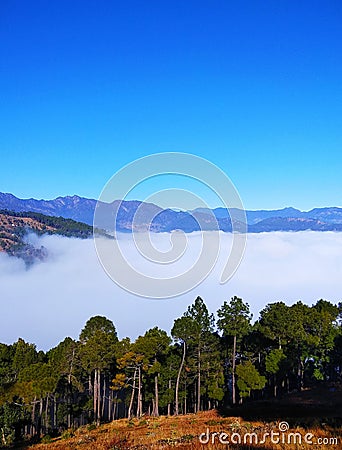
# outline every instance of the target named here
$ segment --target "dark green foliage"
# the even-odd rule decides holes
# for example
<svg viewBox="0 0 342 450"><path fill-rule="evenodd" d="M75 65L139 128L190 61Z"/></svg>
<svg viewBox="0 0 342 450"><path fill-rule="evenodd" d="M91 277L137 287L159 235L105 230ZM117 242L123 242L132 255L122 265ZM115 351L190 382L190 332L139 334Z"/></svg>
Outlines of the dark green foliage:
<svg viewBox="0 0 342 450"><path fill-rule="evenodd" d="M13 358L15 353L15 349L14 345L8 345L0 343L0 388L9 384L14 381L15 375L13 364Z"/></svg>
<svg viewBox="0 0 342 450"><path fill-rule="evenodd" d="M223 385L224 381L223 372L223 367L219 347L219 338L215 331L215 323L213 314L210 314L202 298L198 296L192 305L191 304L181 318L175 320L172 330L172 335L176 342L182 343L181 354L181 361L178 372L176 384L176 398L175 402L176 414L178 414L178 392L179 384L185 387L184 391L181 390L179 397L184 398L184 403L188 394L192 396L197 400L192 408L196 411L217 405L217 402L223 398ZM186 412L185 404L182 412Z"/></svg>
<svg viewBox="0 0 342 450"><path fill-rule="evenodd" d="M20 439L21 435L21 429L24 424L28 422L29 416L27 410L25 409L25 405L17 403L4 403L0 408L0 426L1 436L2 446L6 447L11 445L15 440Z"/></svg>
<svg viewBox="0 0 342 450"><path fill-rule="evenodd" d="M226 343L228 356L226 363L226 368L229 368L228 374L226 370L226 378L231 378L232 401L233 405L236 403L236 383L235 376L236 372L237 354L239 354L241 342L244 336L246 336L250 330L252 315L250 314L249 305L244 303L242 299L236 296L235 296L228 302L225 301L217 313L219 318L217 322L218 327L222 333Z"/></svg>
<svg viewBox="0 0 342 450"><path fill-rule="evenodd" d="M99 333L103 333L112 337L116 342L117 336L115 327L112 321L103 316L94 316L88 320L80 335L80 343L84 343L95 336Z"/></svg>
<svg viewBox="0 0 342 450"><path fill-rule="evenodd" d="M4 214L8 216L16 217L21 218L30 218L36 220L41 224L43 224L43 230L34 230L38 234L42 234L46 233L51 234L54 232L47 230L47 227L51 227L56 229L60 235L71 237L86 238L91 236L93 232L93 228L85 223L75 221L71 219L67 219L60 217L48 216L40 213L32 212L16 212L5 210L0 210L0 214ZM26 227L16 227L16 233L21 236L25 233Z"/></svg>
<svg viewBox="0 0 342 450"><path fill-rule="evenodd" d="M219 319L217 323L218 324L218 328L222 331L224 336L229 336L233 337L236 336L240 340L243 336L247 334L250 328L250 324L252 317L251 313L250 315L249 305L244 303L242 299L236 296L231 299L231 302L224 302L222 306L218 311L218 315Z"/></svg>
<svg viewBox="0 0 342 450"><path fill-rule="evenodd" d="M265 368L267 373L272 374L276 374L280 369L281 362L286 358L286 357L282 349L273 349L266 355L265 364Z"/></svg>
<svg viewBox="0 0 342 450"><path fill-rule="evenodd" d="M82 330L78 342L68 337L46 353L37 351L35 345L20 339L12 345L0 344L0 423L2 446L8 446L25 433L36 436L51 435L66 430L64 437L75 427L125 417L131 419L135 416L195 412L245 401L250 402L261 397L265 399L326 381L341 383L342 359L341 307L322 299L312 306L298 302L290 306L282 302L268 304L261 312L259 320L252 325L249 307L241 298L234 297L219 308L217 326L202 297L197 297L180 318L175 319L171 333L173 341L164 330L154 327L132 342L127 338L118 341L116 329L112 321L100 315L89 319ZM232 385L235 390L232 397Z"/></svg>
<svg viewBox="0 0 342 450"><path fill-rule="evenodd" d="M238 376L237 384L241 398L249 396L252 390L259 390L263 389L266 383L266 378L260 375L258 371L251 361L247 361L237 365L236 370L237 378Z"/></svg>
<svg viewBox="0 0 342 450"><path fill-rule="evenodd" d="M14 345L14 354L12 363L12 367L16 378L18 378L19 373L24 369L39 361L38 360L38 354L35 345L33 344L26 343L23 339L19 338L19 339Z"/></svg>

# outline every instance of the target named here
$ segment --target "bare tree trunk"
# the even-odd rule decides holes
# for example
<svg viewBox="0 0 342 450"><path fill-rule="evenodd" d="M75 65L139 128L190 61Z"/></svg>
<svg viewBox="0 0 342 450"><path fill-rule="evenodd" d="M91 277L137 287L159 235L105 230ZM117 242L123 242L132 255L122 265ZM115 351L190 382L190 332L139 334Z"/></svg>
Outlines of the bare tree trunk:
<svg viewBox="0 0 342 450"><path fill-rule="evenodd" d="M300 392L303 388L304 384L304 363L301 357L301 355L299 355L298 360L298 389Z"/></svg>
<svg viewBox="0 0 342 450"><path fill-rule="evenodd" d="M97 396L98 392L97 385L97 369L95 369L94 376L93 394L93 404L94 420L95 424L97 421Z"/></svg>
<svg viewBox="0 0 342 450"><path fill-rule="evenodd" d="M89 395L92 395L93 393L93 386L91 380L91 374L89 374L88 379L88 387ZM95 380L94 381L95 383Z"/></svg>
<svg viewBox="0 0 342 450"><path fill-rule="evenodd" d="M42 416L43 410L43 400L41 397L39 404L40 402L39 411L38 424L37 429L37 433L38 437L40 437L41 431Z"/></svg>
<svg viewBox="0 0 342 450"><path fill-rule="evenodd" d="M70 413L71 405L71 374L69 371L68 377L68 381L67 398L67 425L69 429L71 426L71 411Z"/></svg>
<svg viewBox="0 0 342 450"><path fill-rule="evenodd" d="M185 390L184 405L184 414L187 414L187 390L186 381L185 384Z"/></svg>
<svg viewBox="0 0 342 450"><path fill-rule="evenodd" d="M236 403L236 389L235 376L236 358L236 336L234 336L233 341L233 346L232 365L232 402L234 406Z"/></svg>
<svg viewBox="0 0 342 450"><path fill-rule="evenodd" d="M201 407L201 363L200 359L201 355L200 348L198 350L198 370L197 389L197 403L196 412L199 412Z"/></svg>
<svg viewBox="0 0 342 450"><path fill-rule="evenodd" d="M71 426L71 415L70 411L71 395L71 373L69 373L68 376L68 382L67 399L67 406L68 410L67 417L67 425L69 429Z"/></svg>
<svg viewBox="0 0 342 450"><path fill-rule="evenodd" d="M102 404L102 408L101 417L104 418L105 411L105 407L106 401L105 403L106 393L106 374L104 374L103 381L103 387Z"/></svg>
<svg viewBox="0 0 342 450"><path fill-rule="evenodd" d="M68 383L67 402L67 406L68 410L67 419L68 428L72 427L71 426L71 412L70 412L72 400L71 398L72 394L72 380L73 364L75 353L75 349L73 349L70 364L68 375ZM91 376L89 376L89 391L91 391Z"/></svg>
<svg viewBox="0 0 342 450"><path fill-rule="evenodd" d="M98 378L97 385L97 426L99 426L101 421L101 373L99 369L97 371Z"/></svg>
<svg viewBox="0 0 342 450"><path fill-rule="evenodd" d="M159 416L159 400L158 383L158 374L156 374L155 377L154 381L155 387L155 397L154 412L154 416Z"/></svg>
<svg viewBox="0 0 342 450"><path fill-rule="evenodd" d="M113 399L113 391L111 390L109 391L108 402L108 421L111 421L112 419L112 415Z"/></svg>
<svg viewBox="0 0 342 450"><path fill-rule="evenodd" d="M95 369L94 378L94 383L93 396L94 402L93 406L94 412L94 421L98 427L100 425L101 411L101 407L100 409L101 404L100 397L101 399L100 384L100 371L99 369Z"/></svg>
<svg viewBox="0 0 342 450"><path fill-rule="evenodd" d="M94 394L94 387L92 383L92 381L91 372L88 376L88 390L89 396L95 395ZM88 415L88 417L89 419L91 414L89 410ZM95 414L95 409L93 408L94 416ZM95 383L95 376L94 378L94 385ZM95 400L93 396L94 402ZM94 419L95 421L95 416Z"/></svg>
<svg viewBox="0 0 342 450"><path fill-rule="evenodd" d="M32 425L34 427L35 435L36 433L36 423L35 419L36 407L37 398L35 395L34 399L32 409L31 419Z"/></svg>
<svg viewBox="0 0 342 450"><path fill-rule="evenodd" d="M179 386L181 373L183 368L185 359L186 351L186 344L184 340L183 343L183 352L181 364L178 371L175 389L175 415L178 415L179 413Z"/></svg>
<svg viewBox="0 0 342 450"><path fill-rule="evenodd" d="M117 416L116 413L117 415L117 392L115 395L115 401L113 403L113 420L115 420Z"/></svg>
<svg viewBox="0 0 342 450"><path fill-rule="evenodd" d="M45 434L47 430L48 429L49 421L48 417L49 401L49 393L46 398L45 413Z"/></svg>
<svg viewBox="0 0 342 450"><path fill-rule="evenodd" d="M54 394L54 417L53 426L55 430L57 427L57 404L56 397Z"/></svg>
<svg viewBox="0 0 342 450"><path fill-rule="evenodd" d="M167 413L169 417L171 414L171 404L169 401L167 407ZM172 385L172 382L170 378L169 380L168 387L171 392Z"/></svg>
<svg viewBox="0 0 342 450"><path fill-rule="evenodd" d="M1 428L2 432L2 440L4 445L7 446L7 442L6 437L4 432L4 428Z"/></svg>
<svg viewBox="0 0 342 450"><path fill-rule="evenodd" d="M137 413L137 417L140 417L142 414L142 392L141 373L141 368L139 365L138 370L138 398Z"/></svg>
<svg viewBox="0 0 342 450"><path fill-rule="evenodd" d="M128 419L131 419L132 415L132 409L134 400L136 385L136 379L137 369L135 369L133 377L133 381L132 390L129 407L128 410Z"/></svg>

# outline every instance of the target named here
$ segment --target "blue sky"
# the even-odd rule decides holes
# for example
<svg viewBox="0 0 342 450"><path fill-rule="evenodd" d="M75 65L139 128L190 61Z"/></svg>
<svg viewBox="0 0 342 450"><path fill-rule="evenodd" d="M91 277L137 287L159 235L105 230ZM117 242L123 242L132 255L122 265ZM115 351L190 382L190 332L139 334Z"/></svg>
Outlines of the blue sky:
<svg viewBox="0 0 342 450"><path fill-rule="evenodd" d="M341 206L342 132L342 7L341 1L180 1L68 1L64 0L34 1L3 0L0 4L0 65L1 101L0 112L1 192L11 192L20 197L50 198L75 194L96 198L109 178L124 165L139 157L154 153L173 151L188 152L207 158L225 171L237 187L245 206L250 209L292 206L304 209L320 206Z"/></svg>

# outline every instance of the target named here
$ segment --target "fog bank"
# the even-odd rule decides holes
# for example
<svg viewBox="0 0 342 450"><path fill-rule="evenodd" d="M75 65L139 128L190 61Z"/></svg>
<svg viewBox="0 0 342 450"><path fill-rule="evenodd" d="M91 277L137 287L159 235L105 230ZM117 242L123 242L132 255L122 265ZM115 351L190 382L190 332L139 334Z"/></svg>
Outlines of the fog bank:
<svg viewBox="0 0 342 450"><path fill-rule="evenodd" d="M267 303L282 300L289 305L299 300L312 305L321 297L334 302L341 301L342 258L342 233L305 231L297 233L283 233L279 232L248 235L247 245L244 257L233 278L224 285L218 284L232 236L228 234L224 235L218 262L211 274L201 284L191 291L175 298L160 300L137 297L121 289L107 276L98 260L92 240L83 240L54 236L38 237L39 245L44 245L49 251L48 261L35 264L27 271L22 260L0 253L0 283L1 289L0 342L11 343L21 337L28 341L36 343L38 348L46 350L56 345L67 336L77 338L87 319L94 315L104 315L113 320L120 338L128 336L134 339L151 327L157 326L169 332L175 318L179 317L199 294L204 299L211 312L215 312L225 300L237 295L249 303L256 320L259 312ZM134 244L130 235L122 237L126 249L134 254ZM166 235L154 235L153 240L162 247L165 243ZM190 246L198 247L200 236L193 235L189 241ZM186 267L192 262L184 261Z"/></svg>

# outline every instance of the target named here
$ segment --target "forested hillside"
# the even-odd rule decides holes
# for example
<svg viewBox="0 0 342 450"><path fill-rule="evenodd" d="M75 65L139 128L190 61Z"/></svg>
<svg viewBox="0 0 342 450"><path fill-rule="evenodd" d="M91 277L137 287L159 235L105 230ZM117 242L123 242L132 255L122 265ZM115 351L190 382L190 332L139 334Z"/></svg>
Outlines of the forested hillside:
<svg viewBox="0 0 342 450"><path fill-rule="evenodd" d="M203 300L198 296L181 317L175 320L170 335L156 326L132 342L129 338L118 339L116 327L110 319L100 316L89 318L76 341L68 337L48 352L37 351L35 345L21 339L10 345L0 344L0 426L3 446L27 436L56 435L67 428L125 418L140 417L145 414L153 416L191 413L218 408L222 410L263 399L270 400L281 397L292 391L298 391L327 382L336 390L341 386L342 360L341 304L336 305L321 299L311 307L299 302L289 307L282 302L268 304L260 313L259 319L253 324L248 304L236 296L223 304L216 313L217 319L208 310ZM339 411L331 411L333 416Z"/></svg>
<svg viewBox="0 0 342 450"><path fill-rule="evenodd" d="M5 210L0 210L0 251L4 251L11 255L21 257L27 264L31 264L35 259L43 260L47 255L47 249L41 246L37 248L31 243L24 239L30 231L37 235L50 234L56 234L68 237L85 238L91 237L93 233L93 228L86 224L69 219L65 219L61 217L53 217L33 212L16 212Z"/></svg>

